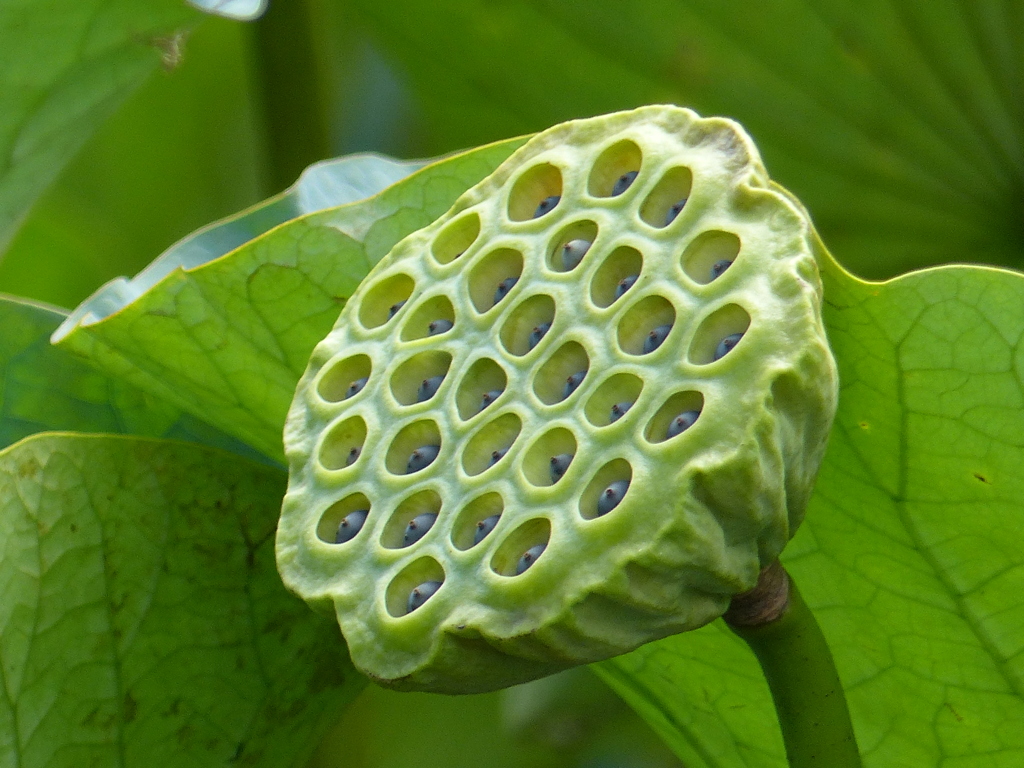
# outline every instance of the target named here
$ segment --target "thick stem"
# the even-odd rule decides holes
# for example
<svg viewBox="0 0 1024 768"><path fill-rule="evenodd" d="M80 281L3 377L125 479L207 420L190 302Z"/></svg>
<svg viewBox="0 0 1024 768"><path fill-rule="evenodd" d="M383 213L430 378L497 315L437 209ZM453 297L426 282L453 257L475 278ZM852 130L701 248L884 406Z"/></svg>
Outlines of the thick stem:
<svg viewBox="0 0 1024 768"><path fill-rule="evenodd" d="M293 183L306 166L330 156L330 131L328 111L323 90L324 74L319 54L323 47L322 37L325 33L320 22L316 0L286 0L271 3L266 13L255 25L256 73L267 133L272 188L275 193Z"/></svg>
<svg viewBox="0 0 1024 768"><path fill-rule="evenodd" d="M754 652L763 670L773 697L791 768L860 768L861 762L844 693L827 643L813 615L782 566L776 561L764 569L755 590L735 597L724 618L731 630L745 641Z"/></svg>

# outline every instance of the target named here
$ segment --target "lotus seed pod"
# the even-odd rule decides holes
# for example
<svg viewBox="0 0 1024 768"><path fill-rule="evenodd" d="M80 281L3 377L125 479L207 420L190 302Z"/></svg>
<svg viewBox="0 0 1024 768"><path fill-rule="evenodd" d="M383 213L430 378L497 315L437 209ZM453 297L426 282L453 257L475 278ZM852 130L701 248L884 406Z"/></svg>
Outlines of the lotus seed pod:
<svg viewBox="0 0 1024 768"><path fill-rule="evenodd" d="M496 514L488 517L478 522L474 536L474 545L481 543L486 536L495 528L501 516Z"/></svg>
<svg viewBox="0 0 1024 768"><path fill-rule="evenodd" d="M352 381L347 388L345 394L345 399L350 398L356 395L365 387L368 382L368 377L364 377Z"/></svg>
<svg viewBox="0 0 1024 768"><path fill-rule="evenodd" d="M644 340L643 353L648 354L659 348L666 339L672 328L672 324L664 324L652 329Z"/></svg>
<svg viewBox="0 0 1024 768"><path fill-rule="evenodd" d="M389 319L393 318L404 305L407 301L403 300L392 304L389 308Z"/></svg>
<svg viewBox="0 0 1024 768"><path fill-rule="evenodd" d="M583 239L578 238L565 243L562 247L562 266L565 271L570 271L579 265L592 244L591 242Z"/></svg>
<svg viewBox="0 0 1024 768"><path fill-rule="evenodd" d="M350 466L355 463L359 456L361 452L360 447L352 447L349 451L346 458L346 466Z"/></svg>
<svg viewBox="0 0 1024 768"><path fill-rule="evenodd" d="M678 201L671 206L667 212L663 226L667 226L673 222L678 216L687 202L685 198Z"/></svg>
<svg viewBox="0 0 1024 768"><path fill-rule="evenodd" d="M638 171L629 171L620 176L612 187L611 196L618 196L624 193L632 184L638 175Z"/></svg>
<svg viewBox="0 0 1024 768"><path fill-rule="evenodd" d="M705 625L725 612L732 597L755 586L760 569L778 556L802 519L836 408L837 376L821 321L821 285L815 261L816 235L800 204L771 182L749 137L731 120L700 118L686 109L658 106L562 124L535 136L432 223L396 244L352 293L331 333L317 345L297 390L284 433L290 476L277 537L278 566L287 585L316 608L335 613L357 668L388 687L460 693L487 691L623 653L652 640ZM335 544L340 520L358 508L371 510L358 536ZM592 244L575 269L562 270L562 245L578 237ZM403 533L422 514L437 515L428 534L406 546ZM428 401L416 402L422 380L444 374L444 383ZM336 397L357 377L368 377L358 397ZM428 335L427 323L442 318L451 325L444 334ZM728 279L708 279L719 260L729 260ZM353 445L363 450L357 463L337 467ZM514 275L515 289L496 298L495 286ZM588 372L569 398L564 395L569 377ZM716 360L719 345L738 334L741 341ZM636 171L627 189L615 195L617 179ZM655 352L644 354L652 330L661 340ZM386 308L400 299L408 303L389 320ZM482 395L501 394L483 408Z"/></svg>
<svg viewBox="0 0 1024 768"><path fill-rule="evenodd" d="M568 377L565 385L563 389L563 399L569 397L580 385L584 379L587 373L586 369L575 373Z"/></svg>
<svg viewBox="0 0 1024 768"><path fill-rule="evenodd" d="M438 319L431 322L428 327L429 335L431 336L443 334L451 330L453 326L452 322L446 319Z"/></svg>

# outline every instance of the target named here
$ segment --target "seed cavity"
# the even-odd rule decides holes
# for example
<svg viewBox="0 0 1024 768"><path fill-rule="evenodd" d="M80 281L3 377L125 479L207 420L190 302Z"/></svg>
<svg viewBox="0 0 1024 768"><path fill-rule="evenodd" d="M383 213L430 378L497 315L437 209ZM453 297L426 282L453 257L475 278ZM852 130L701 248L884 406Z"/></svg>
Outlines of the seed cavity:
<svg viewBox="0 0 1024 768"><path fill-rule="evenodd" d="M589 175L587 187L588 193L594 197L614 197L623 194L630 188L637 176L643 160L643 155L639 146L633 141L627 139L618 141L605 149L598 155Z"/></svg>
<svg viewBox="0 0 1024 768"><path fill-rule="evenodd" d="M531 547L524 552L519 559L516 566L515 573L517 576L522 574L531 567L546 549L546 544L538 544Z"/></svg>
<svg viewBox="0 0 1024 768"><path fill-rule="evenodd" d="M562 173L557 167L549 163L539 163L521 173L513 183L508 200L508 218L514 222L527 221L544 215L557 206L562 194Z"/></svg>
<svg viewBox="0 0 1024 768"><path fill-rule="evenodd" d="M522 422L519 416L514 413L505 413L494 418L481 426L466 443L461 459L462 466L467 475L474 476L480 474L499 461L516 441L522 428Z"/></svg>
<svg viewBox="0 0 1024 768"><path fill-rule="evenodd" d="M356 299L359 303L357 315L359 322L364 328L371 329L384 325L396 314L410 297L415 287L415 282L408 274L400 273L385 278L372 285L360 299ZM392 312L393 307L397 308Z"/></svg>
<svg viewBox="0 0 1024 768"><path fill-rule="evenodd" d="M717 361L732 350L747 331L751 322L750 316L744 308L737 304L727 304L714 311L700 323L691 341L688 355L690 362L696 365L704 365Z"/></svg>
<svg viewBox="0 0 1024 768"><path fill-rule="evenodd" d="M675 220L683 209L688 199L684 198L672 204L666 214L665 221L663 226L667 226Z"/></svg>
<svg viewBox="0 0 1024 768"><path fill-rule="evenodd" d="M385 461L386 470L394 475L401 476L421 471L437 458L442 442L439 428L432 419L425 419L405 425L392 440L387 450Z"/></svg>
<svg viewBox="0 0 1024 768"><path fill-rule="evenodd" d="M333 403L342 401L357 394L368 382L372 367L370 359L366 354L358 354L325 365L316 384L316 391L320 398L326 402ZM352 389L357 382L362 382L360 387Z"/></svg>
<svg viewBox="0 0 1024 768"><path fill-rule="evenodd" d="M618 327L618 339L620 347L626 354L637 355L650 354L659 348L665 340L676 321L675 307L664 296L650 295L639 300L621 317Z"/></svg>
<svg viewBox="0 0 1024 768"><path fill-rule="evenodd" d="M320 541L330 544L346 543L354 538L364 526L371 506L367 497L361 493L356 493L339 500L330 505L322 514L317 524L316 535Z"/></svg>
<svg viewBox="0 0 1024 768"><path fill-rule="evenodd" d="M562 453L550 458L550 475L552 484L558 482L564 475L568 469L574 457L574 454Z"/></svg>
<svg viewBox="0 0 1024 768"><path fill-rule="evenodd" d="M346 458L345 465L350 467L359 458L361 451L360 447L352 447L349 452Z"/></svg>
<svg viewBox="0 0 1024 768"><path fill-rule="evenodd" d="M563 399L568 398L580 385L583 381L587 373L587 370L581 370L569 376L567 379L563 389Z"/></svg>
<svg viewBox="0 0 1024 768"><path fill-rule="evenodd" d="M345 391L344 400L353 397L364 389L368 382L368 377L362 377L352 381Z"/></svg>
<svg viewBox="0 0 1024 768"><path fill-rule="evenodd" d="M643 353L648 354L659 348L668 336L672 328L672 324L664 324L651 330L644 342L643 347Z"/></svg>
<svg viewBox="0 0 1024 768"><path fill-rule="evenodd" d="M562 477L577 452L577 441L572 432L564 427L554 427L541 435L527 448L522 461L522 471L525 478L532 485L541 487L550 486Z"/></svg>
<svg viewBox="0 0 1024 768"><path fill-rule="evenodd" d="M564 271L570 271L579 265L591 246L592 242L579 238L568 241L561 248L562 264Z"/></svg>
<svg viewBox="0 0 1024 768"><path fill-rule="evenodd" d="M680 166L668 170L651 191L640 208L640 216L648 224L657 228L666 227L674 221L683 209L691 191L693 179L690 169Z"/></svg>
<svg viewBox="0 0 1024 768"><path fill-rule="evenodd" d="M550 541L551 533L551 523L546 517L537 517L524 522L511 532L506 534L495 550L491 560L491 569L499 575L510 577L518 576L535 563ZM525 564L526 568L520 567L526 553L531 553Z"/></svg>
<svg viewBox="0 0 1024 768"><path fill-rule="evenodd" d="M626 495L632 480L632 466L624 459L620 458L604 464L591 478L579 499L579 513L584 519L589 520L604 516L618 507Z"/></svg>
<svg viewBox="0 0 1024 768"><path fill-rule="evenodd" d="M432 595L436 594L445 581L445 572L439 563L431 556L421 557L409 564L392 579L385 592L385 604L387 611L392 617L399 618L419 609ZM414 592L419 593L413 600Z"/></svg>
<svg viewBox="0 0 1024 768"><path fill-rule="evenodd" d="M353 539L361 530L369 514L369 509L359 509L351 512L343 518L339 524L335 538L335 544L345 543Z"/></svg>
<svg viewBox="0 0 1024 768"><path fill-rule="evenodd" d="M504 389L495 389L484 393L482 397L482 403L480 409L481 412L496 401L503 393Z"/></svg>
<svg viewBox="0 0 1024 768"><path fill-rule="evenodd" d="M666 432L666 439L674 437L690 428L696 421L700 414L699 410L687 410L679 414L670 422Z"/></svg>
<svg viewBox="0 0 1024 768"><path fill-rule="evenodd" d="M500 514L494 514L480 521L476 525L473 540L474 545L481 543L494 529L500 519Z"/></svg>
<svg viewBox="0 0 1024 768"><path fill-rule="evenodd" d="M517 304L503 323L499 335L502 346L512 355L523 356L534 348L552 326L555 316L555 304L553 298L546 294L538 294L529 297Z"/></svg>
<svg viewBox="0 0 1024 768"><path fill-rule="evenodd" d="M690 428L695 423L704 407L704 395L694 390L684 390L671 395L663 402L648 422L644 429L644 438L651 443L660 443L678 435Z"/></svg>
<svg viewBox="0 0 1024 768"><path fill-rule="evenodd" d="M698 284L707 284L718 278L737 259L741 246L740 238L733 233L720 230L710 230L698 234L684 249L681 259L682 268L688 277Z"/></svg>
<svg viewBox="0 0 1024 768"><path fill-rule="evenodd" d="M317 460L321 467L329 471L344 469L354 461L352 457L353 451L358 458L360 448L365 442L367 430L364 420L358 414L333 423L324 433L316 450Z"/></svg>
<svg viewBox="0 0 1024 768"><path fill-rule="evenodd" d="M451 330L453 326L452 321L442 318L431 321L428 325L428 336L434 336L439 335L447 332Z"/></svg>
<svg viewBox="0 0 1024 768"><path fill-rule="evenodd" d="M528 349L531 350L537 346L551 328L551 322L546 322L538 325L533 328L528 338Z"/></svg>
<svg viewBox="0 0 1024 768"><path fill-rule="evenodd" d="M425 402L434 397L445 377L443 374L423 379L417 391L417 402Z"/></svg>
<svg viewBox="0 0 1024 768"><path fill-rule="evenodd" d="M508 294L518 281L518 277L507 277L498 284L494 294L493 305L496 305Z"/></svg>
<svg viewBox="0 0 1024 768"><path fill-rule="evenodd" d="M455 321L455 314L453 306L448 297L444 295L435 295L417 304L411 312L407 309L402 313L404 317L401 326L400 337L402 341L411 341L441 334L451 330Z"/></svg>
<svg viewBox="0 0 1024 768"><path fill-rule="evenodd" d="M629 487L629 482L625 480L617 480L609 485L600 495L597 504L597 516L602 516L610 512L620 503Z"/></svg>
<svg viewBox="0 0 1024 768"><path fill-rule="evenodd" d="M406 300L402 300L393 304L389 307L388 314L388 319L393 318L398 312L407 302Z"/></svg>
<svg viewBox="0 0 1024 768"><path fill-rule="evenodd" d="M538 205L534 212L532 218L536 219L541 217L552 211L559 204L561 197L558 195L552 195L543 199Z"/></svg>
<svg viewBox="0 0 1024 768"><path fill-rule="evenodd" d="M458 382L458 390L455 398L459 417L465 421L477 416L498 398L507 386L507 376L503 368L492 359L484 357L473 361L466 372L459 375Z"/></svg>
<svg viewBox="0 0 1024 768"><path fill-rule="evenodd" d="M426 401L434 396L445 379L452 362L451 353L434 350L427 350L413 355L401 363L391 375L390 382L391 392L397 402L407 406Z"/></svg>
<svg viewBox="0 0 1024 768"><path fill-rule="evenodd" d="M512 248L497 248L476 259L469 270L468 285L469 296L476 312L483 314L500 304L513 289L522 273L524 261L522 253Z"/></svg>
<svg viewBox="0 0 1024 768"><path fill-rule="evenodd" d="M504 510L504 505L501 495L493 490L476 497L460 510L451 531L451 540L456 549L464 551L476 546L494 530Z"/></svg>
<svg viewBox="0 0 1024 768"><path fill-rule="evenodd" d="M537 398L547 405L553 405L561 402L571 395L582 383L590 366L589 355L583 346L575 341L568 341L556 349L541 366L533 377L533 388Z"/></svg>
<svg viewBox="0 0 1024 768"><path fill-rule="evenodd" d="M618 403L613 404L610 409L609 420L609 424L619 420L632 407L633 403L628 401L623 401Z"/></svg>
<svg viewBox="0 0 1024 768"><path fill-rule="evenodd" d="M621 298L636 282L639 276L640 275L628 275L617 283L615 290L615 299Z"/></svg>
<svg viewBox="0 0 1024 768"><path fill-rule="evenodd" d="M629 246L621 246L614 249L598 268L591 283L590 293L593 303L602 308L610 306L625 294L638 278L643 268L643 257L637 249Z"/></svg>
<svg viewBox="0 0 1024 768"><path fill-rule="evenodd" d="M479 236L481 225L479 215L475 212L470 212L449 223L445 227L436 237L432 245L431 251L437 262L443 265L451 262L463 255L473 244Z"/></svg>

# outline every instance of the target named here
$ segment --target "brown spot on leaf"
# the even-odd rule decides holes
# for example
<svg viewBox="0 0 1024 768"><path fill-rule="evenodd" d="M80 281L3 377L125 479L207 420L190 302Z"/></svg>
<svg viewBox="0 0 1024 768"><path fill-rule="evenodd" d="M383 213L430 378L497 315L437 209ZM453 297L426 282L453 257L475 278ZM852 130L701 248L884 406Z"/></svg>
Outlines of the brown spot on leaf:
<svg viewBox="0 0 1024 768"><path fill-rule="evenodd" d="M991 485L991 483L986 477L979 473L975 472L974 474L974 478L983 483Z"/></svg>

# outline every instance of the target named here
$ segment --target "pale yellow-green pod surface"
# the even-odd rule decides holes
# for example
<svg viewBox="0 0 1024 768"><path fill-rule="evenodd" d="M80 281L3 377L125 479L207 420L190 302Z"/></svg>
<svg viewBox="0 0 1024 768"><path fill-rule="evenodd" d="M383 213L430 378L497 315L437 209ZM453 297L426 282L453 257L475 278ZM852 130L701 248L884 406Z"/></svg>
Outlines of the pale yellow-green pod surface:
<svg viewBox="0 0 1024 768"><path fill-rule="evenodd" d="M277 538L278 565L287 585L314 606L334 610L357 668L386 686L457 693L490 690L629 651L648 641L704 625L724 613L732 596L754 586L760 568L778 556L802 519L835 412L838 379L821 320L821 289L807 216L772 186L752 141L736 123L669 106L650 107L557 125L533 138L435 222L398 243L364 280L314 354L296 392L284 435L291 475Z"/></svg>

